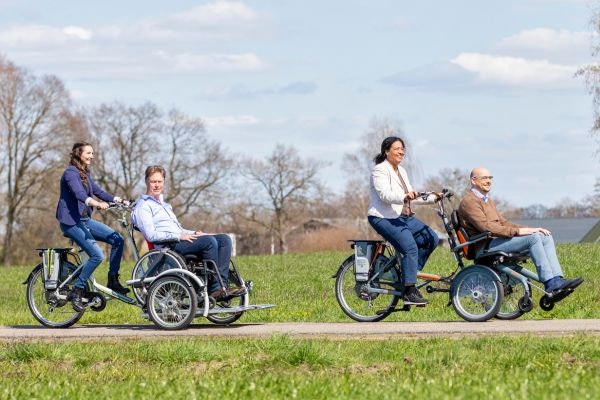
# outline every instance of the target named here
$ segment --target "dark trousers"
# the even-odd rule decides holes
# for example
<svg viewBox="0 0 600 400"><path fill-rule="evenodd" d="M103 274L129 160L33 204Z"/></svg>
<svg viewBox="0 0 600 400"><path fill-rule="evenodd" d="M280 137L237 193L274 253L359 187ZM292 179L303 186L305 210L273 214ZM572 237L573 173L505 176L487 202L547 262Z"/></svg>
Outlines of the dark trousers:
<svg viewBox="0 0 600 400"><path fill-rule="evenodd" d="M228 284L228 279L229 265L232 252L232 242L230 237L225 234L217 234L213 235L204 235L199 237L192 242L184 241L180 241L171 248L182 255L191 254L197 255L201 260L211 260L216 263L217 267L226 288ZM215 279L208 282L208 292L212 292L220 287L219 281Z"/></svg>
<svg viewBox="0 0 600 400"><path fill-rule="evenodd" d="M395 250L403 256L401 261L402 279L404 284L412 284L416 283L417 272L424 267L430 255L436 248L439 240L437 234L428 226L418 219L413 216L402 216L393 219L389 219L369 216L368 220L373 229L386 240L391 243Z"/></svg>

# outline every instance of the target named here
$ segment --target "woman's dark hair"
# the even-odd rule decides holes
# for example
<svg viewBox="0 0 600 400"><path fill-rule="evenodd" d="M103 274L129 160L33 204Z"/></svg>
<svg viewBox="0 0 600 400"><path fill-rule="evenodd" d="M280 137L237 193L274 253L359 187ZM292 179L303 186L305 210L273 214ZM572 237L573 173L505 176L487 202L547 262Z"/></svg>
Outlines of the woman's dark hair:
<svg viewBox="0 0 600 400"><path fill-rule="evenodd" d="M155 173L161 173L163 180L166 176L166 172L164 168L162 166L158 165L154 165L152 166L148 166L145 171L145 180L146 180L152 175Z"/></svg>
<svg viewBox="0 0 600 400"><path fill-rule="evenodd" d="M76 167L79 171L80 177L84 186L86 187L88 186L87 175L88 170L87 169L87 165L82 162L81 157L85 146L93 146L89 143L85 142L78 142L73 145L72 150L70 156L70 164Z"/></svg>
<svg viewBox="0 0 600 400"><path fill-rule="evenodd" d="M378 164L386 160L386 151L389 151L391 147L395 142L399 141L401 142L403 147L405 147L405 143L404 142L401 138L393 136L385 138L382 142L380 153L375 156L373 160L374 160L375 164Z"/></svg>

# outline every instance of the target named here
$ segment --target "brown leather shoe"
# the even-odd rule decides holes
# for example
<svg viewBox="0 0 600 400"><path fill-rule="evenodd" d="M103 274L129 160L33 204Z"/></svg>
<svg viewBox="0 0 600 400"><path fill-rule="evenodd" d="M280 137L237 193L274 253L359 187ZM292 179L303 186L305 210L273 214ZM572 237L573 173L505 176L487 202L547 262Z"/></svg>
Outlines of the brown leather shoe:
<svg viewBox="0 0 600 400"><path fill-rule="evenodd" d="M245 287L233 287L227 289L227 294L231 296L240 296L246 294L246 292L247 292Z"/></svg>
<svg viewBox="0 0 600 400"><path fill-rule="evenodd" d="M232 287L234 288L229 288L225 291L221 289L217 289L209 294L209 296L216 300L227 300L233 297L240 296L246 294L246 287Z"/></svg>
<svg viewBox="0 0 600 400"><path fill-rule="evenodd" d="M209 296L216 300L219 299L220 299L226 295L226 294L223 290L219 288L209 294Z"/></svg>

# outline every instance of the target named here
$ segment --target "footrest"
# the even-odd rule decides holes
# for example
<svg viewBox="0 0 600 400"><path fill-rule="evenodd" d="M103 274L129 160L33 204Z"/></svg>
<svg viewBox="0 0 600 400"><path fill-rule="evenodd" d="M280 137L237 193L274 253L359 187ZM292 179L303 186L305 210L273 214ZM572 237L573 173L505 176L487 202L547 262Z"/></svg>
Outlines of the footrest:
<svg viewBox="0 0 600 400"><path fill-rule="evenodd" d="M405 304L400 308L386 309L380 310L376 312L377 315L381 315L388 312L405 312L410 311L411 307L411 305L407 305Z"/></svg>
<svg viewBox="0 0 600 400"><path fill-rule="evenodd" d="M275 304L258 304L254 305L241 306L223 307L216 307L209 309L208 314L232 313L236 313L250 310L265 309L275 307ZM199 310L196 314L198 316L203 316L203 310Z"/></svg>
<svg viewBox="0 0 600 400"><path fill-rule="evenodd" d="M547 295L548 300L554 303L555 303L565 298L571 294L572 292L573 294L574 289L565 289L557 292L552 295Z"/></svg>

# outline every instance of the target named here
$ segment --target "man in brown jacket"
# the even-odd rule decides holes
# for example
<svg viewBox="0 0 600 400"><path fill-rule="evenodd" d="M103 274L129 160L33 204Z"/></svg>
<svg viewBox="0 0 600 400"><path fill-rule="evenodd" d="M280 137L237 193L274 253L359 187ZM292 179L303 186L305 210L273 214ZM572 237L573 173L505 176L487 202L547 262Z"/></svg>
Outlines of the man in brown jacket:
<svg viewBox="0 0 600 400"><path fill-rule="evenodd" d="M493 176L485 167L475 167L470 174L471 190L461 201L458 211L461 223L469 236L487 231L492 234L492 239L486 243L482 243L476 249L478 257L484 251L503 251L509 253L528 253L536 267L540 282L544 283L546 292L553 293L567 289L574 289L582 283L583 279L579 277L575 279L564 279L562 269L556 255L555 244L550 232L546 229L539 227L535 228L520 225L510 222L499 213L493 200L489 197Z"/></svg>

